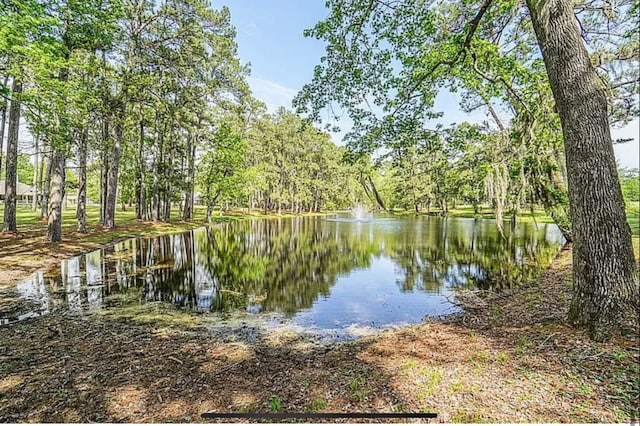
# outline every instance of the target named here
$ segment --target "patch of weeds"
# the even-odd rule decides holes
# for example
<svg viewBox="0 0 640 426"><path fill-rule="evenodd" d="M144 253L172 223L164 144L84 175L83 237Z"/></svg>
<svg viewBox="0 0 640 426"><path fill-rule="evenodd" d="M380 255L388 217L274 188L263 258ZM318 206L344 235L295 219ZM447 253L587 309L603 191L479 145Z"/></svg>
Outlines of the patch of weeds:
<svg viewBox="0 0 640 426"><path fill-rule="evenodd" d="M349 383L348 386L352 393L352 397L356 400L361 402L367 399L372 393L372 389L365 387L367 381L367 377L363 375L359 375L352 378Z"/></svg>
<svg viewBox="0 0 640 426"><path fill-rule="evenodd" d="M451 396L461 393L466 387L464 383L460 380L454 380L456 381L451 382L448 389L448 395Z"/></svg>
<svg viewBox="0 0 640 426"><path fill-rule="evenodd" d="M140 325L152 325L156 327L183 328L193 328L198 325L200 318L196 314L186 311L182 311L165 302L147 302L147 303L122 306L100 311L100 314L105 318L111 320Z"/></svg>
<svg viewBox="0 0 640 426"><path fill-rule="evenodd" d="M311 386L311 382L307 380L303 380L300 384L301 388L304 390L310 387Z"/></svg>
<svg viewBox="0 0 640 426"><path fill-rule="evenodd" d="M630 418L628 414L623 410L619 407L615 405L611 405L610 407L614 414L616 415L618 423L622 423L629 422ZM632 418L638 418L636 417L638 416L634 417Z"/></svg>
<svg viewBox="0 0 640 426"><path fill-rule="evenodd" d="M576 393L589 397L593 394L593 390L591 386L585 382L581 382L578 386L576 390Z"/></svg>
<svg viewBox="0 0 640 426"><path fill-rule="evenodd" d="M524 393L526 394L519 394L516 399L520 403L534 400L535 396L532 394Z"/></svg>
<svg viewBox="0 0 640 426"><path fill-rule="evenodd" d="M617 361L621 361L625 360L628 356L628 353L624 351L622 351L614 350L613 355L614 359Z"/></svg>
<svg viewBox="0 0 640 426"><path fill-rule="evenodd" d="M418 362L415 360L409 360L402 364L401 368L405 371L410 370L416 368L420 367L419 366Z"/></svg>
<svg viewBox="0 0 640 426"><path fill-rule="evenodd" d="M486 352L477 352L472 354L469 358L470 362L475 364L477 362L483 363L484 361L485 363L488 358L488 356Z"/></svg>
<svg viewBox="0 0 640 426"><path fill-rule="evenodd" d="M459 410L455 412L451 417L450 423L478 423L482 422L482 416L480 412L476 411L468 412Z"/></svg>
<svg viewBox="0 0 640 426"><path fill-rule="evenodd" d="M306 406L305 410L308 411L317 411L325 409L328 405L328 403L325 399L318 397L308 404Z"/></svg>
<svg viewBox="0 0 640 426"><path fill-rule="evenodd" d="M492 324L497 324L502 320L503 316L502 308L498 306L494 306L490 308L489 313L489 319Z"/></svg>
<svg viewBox="0 0 640 426"><path fill-rule="evenodd" d="M404 403L396 403L398 404L393 404L392 408L392 412L397 413L404 413L409 412L409 407Z"/></svg>
<svg viewBox="0 0 640 426"><path fill-rule="evenodd" d="M242 413L246 413L255 412L257 407L257 403L255 402L251 403L249 403L244 405L239 408L239 412Z"/></svg>
<svg viewBox="0 0 640 426"><path fill-rule="evenodd" d="M0 371L4 373L8 373L12 371L15 367L15 364L11 362L2 362L4 363L0 363Z"/></svg>
<svg viewBox="0 0 640 426"><path fill-rule="evenodd" d="M355 392L354 392L353 396L357 401L361 402L365 401L371 396L373 392L372 390L367 388L368 389L362 389Z"/></svg>
<svg viewBox="0 0 640 426"><path fill-rule="evenodd" d="M269 398L268 403L269 409L273 412L277 412L281 410L282 408L282 401L280 397L276 395L273 395Z"/></svg>
<svg viewBox="0 0 640 426"><path fill-rule="evenodd" d="M362 386L366 384L367 378L363 375L359 375L352 378L349 383L348 386L350 390L355 391L362 387Z"/></svg>
<svg viewBox="0 0 640 426"><path fill-rule="evenodd" d="M496 361L504 365L508 361L509 357L509 355L505 352L503 351L498 354L496 358Z"/></svg>
<svg viewBox="0 0 640 426"><path fill-rule="evenodd" d="M537 294L532 292L527 294L526 298L527 306L529 310L533 310L537 307L539 302L539 298Z"/></svg>
<svg viewBox="0 0 640 426"><path fill-rule="evenodd" d="M523 355L533 348L534 345L528 337L524 335L519 335L517 339L516 346L516 353L519 355Z"/></svg>
<svg viewBox="0 0 640 426"><path fill-rule="evenodd" d="M584 418L588 413L588 409L590 408L590 404L588 400L586 400L580 403L575 403L571 404L572 412L571 410L571 415L577 420L583 420L584 422Z"/></svg>
<svg viewBox="0 0 640 426"><path fill-rule="evenodd" d="M614 399L618 400L621 407L627 414L629 418L638 418L640 414L637 405L637 398L640 393L640 366L636 363L622 367L612 375L617 380L613 385L613 391L615 395Z"/></svg>
<svg viewBox="0 0 640 426"><path fill-rule="evenodd" d="M437 369L433 369L425 368L420 371L421 378L421 382L418 395L419 399L423 400L430 396L434 395L437 387L442 381L442 373Z"/></svg>

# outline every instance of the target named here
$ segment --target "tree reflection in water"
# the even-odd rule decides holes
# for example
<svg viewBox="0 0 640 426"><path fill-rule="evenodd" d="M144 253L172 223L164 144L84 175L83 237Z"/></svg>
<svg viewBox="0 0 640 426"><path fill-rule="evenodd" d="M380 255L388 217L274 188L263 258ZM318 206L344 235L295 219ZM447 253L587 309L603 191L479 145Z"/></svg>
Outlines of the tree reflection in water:
<svg viewBox="0 0 640 426"><path fill-rule="evenodd" d="M506 229L503 238L492 221L467 219L415 218L382 218L366 223L300 217L291 219L255 220L224 224L180 234L149 239L133 239L62 262L59 270L47 273L40 272L18 286L24 296L41 302L43 311L62 305L75 310L100 308L114 304L164 301L181 308L198 311L246 311L251 313L274 312L291 317L325 303L348 310L359 302L369 312L367 318L387 318L389 297L397 304L396 310L408 310L402 295L410 295L418 319L425 314L420 302L440 298L457 288L478 288L498 291L530 280L553 258L563 241L555 225L520 224L512 231Z"/></svg>

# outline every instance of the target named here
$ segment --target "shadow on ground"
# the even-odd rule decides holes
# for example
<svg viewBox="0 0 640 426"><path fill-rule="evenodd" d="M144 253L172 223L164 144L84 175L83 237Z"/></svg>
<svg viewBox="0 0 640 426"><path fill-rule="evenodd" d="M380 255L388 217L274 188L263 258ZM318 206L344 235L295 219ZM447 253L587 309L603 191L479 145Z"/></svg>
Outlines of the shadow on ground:
<svg viewBox="0 0 640 426"><path fill-rule="evenodd" d="M97 315L82 317L63 312L0 327L0 422L199 422L203 412L436 412L440 422L627 422L638 416L639 374L635 354L639 339L619 337L606 344L593 343L580 331L571 329L562 323L571 294L569 252L539 279L507 296L476 300L466 299L467 313L444 322L434 321L349 342L322 344L295 335L231 329L226 333L148 322L142 325Z"/></svg>

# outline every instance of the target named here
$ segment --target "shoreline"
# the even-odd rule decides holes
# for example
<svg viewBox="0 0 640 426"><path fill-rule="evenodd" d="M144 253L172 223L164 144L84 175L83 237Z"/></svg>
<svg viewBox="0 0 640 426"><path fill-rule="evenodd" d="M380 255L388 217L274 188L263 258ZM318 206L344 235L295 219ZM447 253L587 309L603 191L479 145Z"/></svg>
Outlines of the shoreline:
<svg viewBox="0 0 640 426"><path fill-rule="evenodd" d="M180 233L203 227L207 227L229 222L250 219L271 219L292 217L323 216L332 213L307 213L298 215L288 214L279 215L248 214L241 212L235 212L222 216L214 216L212 223L196 220L186 222L179 220L160 222L145 221L134 219L125 220L112 231L94 224L85 235L74 230L75 223L64 225L63 240L55 244L45 240L46 222L39 221L31 221L20 224L18 234L0 233L0 289L11 287L39 270L47 270L63 260L107 247L132 238L149 238ZM28 231L21 231L34 223L37 227ZM66 210L65 215L71 215ZM37 258L30 254L35 253ZM29 250L24 250L27 245Z"/></svg>
<svg viewBox="0 0 640 426"><path fill-rule="evenodd" d="M182 324L159 324L152 318L143 324L95 315L79 317L61 312L0 328L0 340L7 344L0 352L0 421L18 422L200 422L203 412L437 412L439 422L590 422L627 423L638 415L638 368L633 356L639 336L619 336L606 343L592 343L583 331L568 327L564 321L571 294L571 250L563 250L536 280L501 297L469 304L462 315L420 323L350 341L322 344L291 333L255 333L252 342Z"/></svg>
<svg viewBox="0 0 640 426"><path fill-rule="evenodd" d="M314 213L291 214L287 213L279 215L272 213L265 215L261 213L236 211L220 216L213 216L213 222L208 223L201 218L190 221L175 220L167 222L155 222L132 219L131 212L118 212L118 223L115 229L109 230L95 224L88 228L89 232L85 234L78 233L75 229L75 221L71 219L72 211L68 210L64 212L65 219L63 227L63 241L56 243L46 242L46 222L35 218L36 213L28 211L26 216L34 216L19 223L17 234L0 233L0 289L10 288L39 270L48 270L62 260L85 254L91 251L108 247L131 238L150 238L184 232L203 227L214 226L221 223L251 219L269 219L316 216L326 216L338 213L345 213L349 210ZM483 214L479 217L470 216L461 210L452 212L447 218L471 218L481 220L496 220L492 216ZM390 214L399 217L412 216L414 212L395 212ZM429 213L421 212L418 217L441 217L433 212ZM531 222L531 218L524 216L518 220L525 223ZM538 223L549 223L548 218L540 217ZM30 250L23 250L27 245ZM128 216L123 220L124 213Z"/></svg>

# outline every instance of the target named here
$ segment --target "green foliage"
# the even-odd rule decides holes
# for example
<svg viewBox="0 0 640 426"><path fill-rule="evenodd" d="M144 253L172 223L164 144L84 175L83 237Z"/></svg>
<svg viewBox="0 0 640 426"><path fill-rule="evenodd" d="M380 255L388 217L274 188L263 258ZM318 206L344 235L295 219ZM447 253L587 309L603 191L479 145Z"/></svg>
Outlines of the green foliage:
<svg viewBox="0 0 640 426"><path fill-rule="evenodd" d="M22 154L18 156L17 173L18 181L26 185L32 185L33 180L34 168L32 164L28 155Z"/></svg>
<svg viewBox="0 0 640 426"><path fill-rule="evenodd" d="M269 409L273 412L279 412L282 408L282 401L280 397L276 395L272 395L269 399L268 401Z"/></svg>
<svg viewBox="0 0 640 426"><path fill-rule="evenodd" d="M389 3L364 0L329 0L329 16L304 33L326 43L326 54L315 69L312 81L305 85L294 101L298 111L319 122L325 111L332 121L345 112L355 124L345 138L351 151L359 155L372 154L383 147L385 154L373 162L390 158L393 163L387 188L392 205L402 208L437 203L443 211L460 200L474 204L486 200L492 204L500 227L504 211L518 212L525 207L540 204L555 218L567 237L571 237L562 133L538 44L525 3L508 0L431 3L415 0ZM632 74L638 58L630 53L638 44L633 1L627 0L616 4L609 14L602 14L598 8L580 8L581 28L602 78L609 87L611 120L624 123L638 113L637 80ZM441 114L434 109L435 96L443 88L460 93L462 109L469 112L483 108L489 120L481 126L453 125L448 128L431 123Z"/></svg>
<svg viewBox="0 0 640 426"><path fill-rule="evenodd" d="M245 144L238 134L233 133L229 125L223 124L206 147L207 151L198 166L198 183L202 192L201 196L204 203L209 207L213 207L219 199L223 201L235 200L240 198L244 184L244 179L242 166L245 148Z"/></svg>

